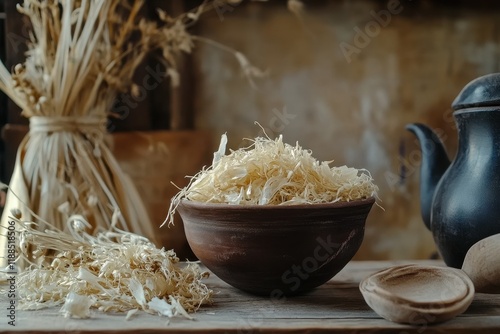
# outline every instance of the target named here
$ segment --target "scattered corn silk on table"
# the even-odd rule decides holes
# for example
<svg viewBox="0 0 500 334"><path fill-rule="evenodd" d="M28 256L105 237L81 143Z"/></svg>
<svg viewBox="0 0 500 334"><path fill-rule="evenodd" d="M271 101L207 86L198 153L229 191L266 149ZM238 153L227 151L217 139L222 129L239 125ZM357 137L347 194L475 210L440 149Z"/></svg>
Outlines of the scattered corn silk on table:
<svg viewBox="0 0 500 334"><path fill-rule="evenodd" d="M34 310L57 306L61 306L61 311L64 315L79 318L88 318L91 314L91 308L106 312L127 312L127 319L139 311L171 317L180 316L191 318L189 313L194 312L202 305L210 303L212 292L201 280L209 276L195 263L180 263L173 250L159 249L147 239L138 235L116 229L101 232L93 236L86 233L90 225L80 216L73 216L68 221L68 233L55 230L38 231L33 223L21 221L18 217L10 217L19 225L20 250L24 257L30 254L31 266L21 272L18 276L19 308L23 310Z"/></svg>
<svg viewBox="0 0 500 334"><path fill-rule="evenodd" d="M232 204L237 205L285 205L331 203L342 201L354 201L377 196L378 187L374 183L370 173L364 169L358 169L345 166L331 167L331 161L320 162L312 156L312 152L301 147L298 143L294 146L283 142L282 135L275 139L260 137L255 138L249 147L231 151L226 156L227 136L223 134L218 151L214 153L213 165L201 171L196 175L192 177L188 186L180 190L172 200L165 223L173 223L173 218L178 204L183 199L199 202Z"/></svg>

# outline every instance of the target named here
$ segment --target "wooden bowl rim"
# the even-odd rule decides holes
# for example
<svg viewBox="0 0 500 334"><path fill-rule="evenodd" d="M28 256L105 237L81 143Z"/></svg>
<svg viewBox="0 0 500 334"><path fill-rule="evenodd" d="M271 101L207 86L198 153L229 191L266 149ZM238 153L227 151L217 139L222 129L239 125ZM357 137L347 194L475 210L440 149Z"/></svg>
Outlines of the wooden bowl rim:
<svg viewBox="0 0 500 334"><path fill-rule="evenodd" d="M458 269L448 267L444 267L424 265L398 265L377 272L364 279L360 284L360 289L363 294L371 294L394 305L410 308L422 312L430 314L435 313L448 313L469 303L474 296L475 291L472 282L465 273ZM436 301L422 302L417 301L401 296L392 294L391 291L384 286L383 281L384 277L400 270L413 270L421 272L430 271L438 272L442 276L452 275L458 278L463 285L463 293L457 298L446 300L436 299Z"/></svg>
<svg viewBox="0 0 500 334"><path fill-rule="evenodd" d="M340 201L333 203L298 204L282 205L259 205L255 204L247 205L240 205L221 203L214 203L198 202L185 199L181 199L179 204L188 207L200 209L221 210L235 210L233 211L242 210L280 210L284 211L291 210L304 210L327 209L345 208L371 205L375 203L375 197L368 197L370 198L346 202L344 201Z"/></svg>

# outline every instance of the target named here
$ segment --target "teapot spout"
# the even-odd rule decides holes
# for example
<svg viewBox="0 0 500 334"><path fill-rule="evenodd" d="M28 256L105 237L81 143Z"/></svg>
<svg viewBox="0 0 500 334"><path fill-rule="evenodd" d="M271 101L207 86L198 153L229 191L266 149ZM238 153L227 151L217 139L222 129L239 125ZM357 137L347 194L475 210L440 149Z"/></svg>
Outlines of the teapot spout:
<svg viewBox="0 0 500 334"><path fill-rule="evenodd" d="M428 127L422 124L416 123L406 125L406 129L414 134L419 141L422 152L422 158L420 170L420 192L421 214L426 227L430 230L430 222L433 198L436 187L442 176L448 168L450 164L450 160L441 141L435 133Z"/></svg>

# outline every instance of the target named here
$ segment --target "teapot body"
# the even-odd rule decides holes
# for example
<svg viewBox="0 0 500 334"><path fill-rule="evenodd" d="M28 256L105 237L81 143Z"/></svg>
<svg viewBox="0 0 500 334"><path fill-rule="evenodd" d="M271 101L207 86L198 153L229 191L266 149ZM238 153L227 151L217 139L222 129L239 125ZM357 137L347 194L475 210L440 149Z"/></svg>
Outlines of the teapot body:
<svg viewBox="0 0 500 334"><path fill-rule="evenodd" d="M466 254L470 247L480 240L500 232L500 73L492 73L475 79L467 84L452 103L459 139L458 151L454 160L450 163L442 142L430 128L420 123L409 124L406 128L417 136L422 150L422 160L420 172L420 198L422 218L426 226L432 231L436 245L446 264L453 267L461 268Z"/></svg>
<svg viewBox="0 0 500 334"><path fill-rule="evenodd" d="M461 268L465 255L470 247L479 240L500 232L500 107L496 108L476 108L466 109L455 112L455 118L458 126L459 146L456 157L444 173L438 183L433 194L430 215L430 226L435 242L446 264L453 267Z"/></svg>

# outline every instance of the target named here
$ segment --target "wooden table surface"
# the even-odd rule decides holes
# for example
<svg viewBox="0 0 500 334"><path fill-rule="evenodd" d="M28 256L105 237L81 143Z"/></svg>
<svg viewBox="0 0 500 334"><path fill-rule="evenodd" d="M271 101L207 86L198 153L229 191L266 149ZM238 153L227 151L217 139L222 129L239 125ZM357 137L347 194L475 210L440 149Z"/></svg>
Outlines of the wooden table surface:
<svg viewBox="0 0 500 334"><path fill-rule="evenodd" d="M239 291L226 284L213 275L206 282L215 292L213 305L202 307L194 316L194 320L179 318L168 318L141 313L127 321L123 314L105 314L94 310L91 319L66 319L58 313L58 309L49 309L37 311L16 311L16 327L8 326L6 294L3 290L0 305L0 333L132 333L166 333L170 332L193 333L239 333L243 334L258 333L400 333L500 333L500 295L476 294L474 301L465 313L445 323L434 325L427 325L424 319L415 319L414 326L397 324L382 319L366 305L358 288L359 281L371 273L396 264L411 263L442 265L441 262L433 261L364 262L352 261L337 276L322 286L307 294L279 301L270 298L253 296Z"/></svg>

